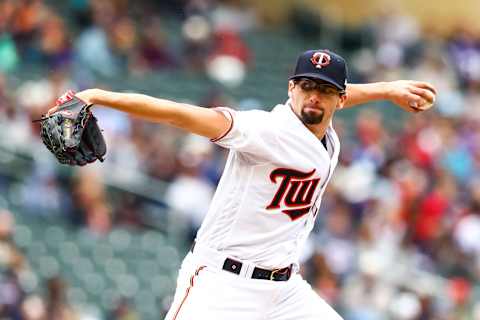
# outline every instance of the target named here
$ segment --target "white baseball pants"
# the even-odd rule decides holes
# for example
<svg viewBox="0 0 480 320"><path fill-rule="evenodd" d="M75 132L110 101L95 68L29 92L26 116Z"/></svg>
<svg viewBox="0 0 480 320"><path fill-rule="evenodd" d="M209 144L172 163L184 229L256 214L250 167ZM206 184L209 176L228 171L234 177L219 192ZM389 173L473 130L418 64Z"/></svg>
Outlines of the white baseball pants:
<svg viewBox="0 0 480 320"><path fill-rule="evenodd" d="M196 246L194 252L187 255L184 260L178 275L176 291L173 302L165 320L246 320L343 320L323 299L318 296L307 282L298 274L293 274L288 281L274 281L249 278L248 264L244 262L240 275L222 270L223 262L226 257L216 251Z"/></svg>

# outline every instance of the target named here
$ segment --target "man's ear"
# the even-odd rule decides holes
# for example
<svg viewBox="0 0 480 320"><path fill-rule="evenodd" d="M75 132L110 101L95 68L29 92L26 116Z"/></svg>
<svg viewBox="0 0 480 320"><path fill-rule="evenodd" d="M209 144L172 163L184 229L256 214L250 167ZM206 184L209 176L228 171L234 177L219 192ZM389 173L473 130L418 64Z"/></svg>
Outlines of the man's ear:
<svg viewBox="0 0 480 320"><path fill-rule="evenodd" d="M335 109L340 109L344 108L345 104L347 100L347 93L345 93L341 95L339 100L337 104L337 108Z"/></svg>
<svg viewBox="0 0 480 320"><path fill-rule="evenodd" d="M289 80L288 85L288 97L290 98L292 97L292 93L291 93L295 85L294 81L293 80Z"/></svg>

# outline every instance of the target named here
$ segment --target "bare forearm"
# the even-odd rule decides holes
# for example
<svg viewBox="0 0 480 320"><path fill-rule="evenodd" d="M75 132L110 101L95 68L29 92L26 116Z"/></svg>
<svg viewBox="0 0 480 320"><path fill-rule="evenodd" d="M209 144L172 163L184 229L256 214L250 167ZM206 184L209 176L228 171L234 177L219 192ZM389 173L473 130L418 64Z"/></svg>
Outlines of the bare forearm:
<svg viewBox="0 0 480 320"><path fill-rule="evenodd" d="M383 100L387 100L409 112L416 112L428 110L434 103L436 95L436 90L434 86L427 82L407 80L399 80L387 82L378 82L367 84L351 84L347 85L347 99L344 107L350 107L375 101Z"/></svg>
<svg viewBox="0 0 480 320"><path fill-rule="evenodd" d="M224 116L217 112L210 109L188 104L180 103L164 99L155 98L147 95L132 93L124 93L114 92L97 89L89 89L76 94L78 97L88 103L105 106L154 122L166 123L179 128L184 129L190 132L211 138L215 138L228 129L229 121Z"/></svg>
<svg viewBox="0 0 480 320"><path fill-rule="evenodd" d="M180 108L186 108L187 106L179 103L163 99L160 99L141 94L133 93L123 93L94 89L76 94L81 98L95 105L100 105L116 109L147 120L157 122L170 122L179 111Z"/></svg>
<svg viewBox="0 0 480 320"><path fill-rule="evenodd" d="M361 84L347 84L347 100L344 107L351 107L356 105L368 103L374 101L385 100L389 100L389 88L387 83L383 82L375 82L377 83Z"/></svg>

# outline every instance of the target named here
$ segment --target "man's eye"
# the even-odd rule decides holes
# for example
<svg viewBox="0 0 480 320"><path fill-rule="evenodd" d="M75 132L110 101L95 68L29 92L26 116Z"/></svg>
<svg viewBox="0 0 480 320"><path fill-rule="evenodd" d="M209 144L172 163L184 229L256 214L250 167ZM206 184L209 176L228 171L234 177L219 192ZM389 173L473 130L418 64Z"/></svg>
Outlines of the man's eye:
<svg viewBox="0 0 480 320"><path fill-rule="evenodd" d="M308 82L304 82L302 86L303 89L306 90L311 90L315 88L315 84Z"/></svg>
<svg viewBox="0 0 480 320"><path fill-rule="evenodd" d="M333 92L333 90L332 89L327 87L323 87L322 90L323 93L328 94L332 94Z"/></svg>
<svg viewBox="0 0 480 320"><path fill-rule="evenodd" d="M323 93L328 95L332 95L336 94L336 90L330 87L326 86L319 86L320 91Z"/></svg>

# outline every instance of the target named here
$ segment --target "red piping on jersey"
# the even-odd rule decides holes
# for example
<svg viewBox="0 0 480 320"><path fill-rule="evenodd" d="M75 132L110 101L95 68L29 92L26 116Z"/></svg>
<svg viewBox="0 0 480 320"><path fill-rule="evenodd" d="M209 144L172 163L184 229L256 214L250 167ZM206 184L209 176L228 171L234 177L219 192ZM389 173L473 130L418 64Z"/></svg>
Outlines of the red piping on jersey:
<svg viewBox="0 0 480 320"><path fill-rule="evenodd" d="M200 266L192 276L191 275L190 281L190 285L187 289L184 297L177 310L176 311L174 316L172 320L176 320L177 317L180 311L188 296L191 289L194 285L194 278L198 275L201 270L205 268L205 266Z"/></svg>
<svg viewBox="0 0 480 320"><path fill-rule="evenodd" d="M219 109L227 111L229 113L231 121L230 126L227 131L218 137L216 138L210 139L211 142L216 142L220 140L226 136L232 129L233 127L234 119L232 113L226 108L217 108L216 112L221 112ZM223 113L222 114L223 116Z"/></svg>

